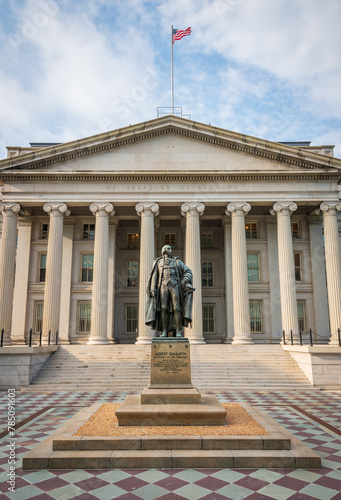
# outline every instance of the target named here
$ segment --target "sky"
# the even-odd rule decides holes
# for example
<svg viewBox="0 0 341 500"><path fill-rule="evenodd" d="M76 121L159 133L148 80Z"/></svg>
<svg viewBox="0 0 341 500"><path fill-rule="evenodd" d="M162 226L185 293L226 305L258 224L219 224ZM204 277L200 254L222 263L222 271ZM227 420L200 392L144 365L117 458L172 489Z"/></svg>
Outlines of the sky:
<svg viewBox="0 0 341 500"><path fill-rule="evenodd" d="M25 0L0 0L0 159L7 157L6 146L29 146L29 142L66 142L156 118L158 107L169 107L171 103L171 25L178 29L192 28L192 34L174 43L174 104L193 120L272 141L311 141L313 145L335 145L335 156L341 157L341 0Z"/></svg>

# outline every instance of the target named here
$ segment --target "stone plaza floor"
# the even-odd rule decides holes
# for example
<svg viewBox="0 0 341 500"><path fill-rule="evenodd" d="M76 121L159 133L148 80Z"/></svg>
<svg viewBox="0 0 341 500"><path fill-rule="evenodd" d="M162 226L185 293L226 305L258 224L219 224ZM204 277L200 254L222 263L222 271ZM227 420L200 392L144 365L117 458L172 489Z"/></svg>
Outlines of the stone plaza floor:
<svg viewBox="0 0 341 500"><path fill-rule="evenodd" d="M121 402L130 392L88 392L26 393L16 392L16 435L10 438L7 429L7 392L0 392L1 409L0 422L0 498L45 500L50 499L65 500L70 499L99 500L121 499L170 500L271 499L281 500L292 499L298 500L319 499L324 500L341 499L341 392L312 390L289 392L243 391L214 393L221 402L246 402L263 410L322 457L322 469L314 470L290 469L195 469L83 470L54 470L22 471L21 466L22 458L81 408L97 402ZM8 491L9 453L9 442L16 442L16 469L15 492Z"/></svg>

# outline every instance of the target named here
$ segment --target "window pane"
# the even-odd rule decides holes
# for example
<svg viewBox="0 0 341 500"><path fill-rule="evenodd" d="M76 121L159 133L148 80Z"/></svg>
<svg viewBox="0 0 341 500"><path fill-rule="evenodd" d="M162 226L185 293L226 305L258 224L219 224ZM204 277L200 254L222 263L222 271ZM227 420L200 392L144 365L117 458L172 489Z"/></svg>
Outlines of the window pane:
<svg viewBox="0 0 341 500"><path fill-rule="evenodd" d="M130 287L137 287L138 285L138 261L128 261L127 264L127 286Z"/></svg>
<svg viewBox="0 0 341 500"><path fill-rule="evenodd" d="M126 332L129 333L133 333L135 334L138 327L138 306L136 305L127 305L126 308Z"/></svg>
<svg viewBox="0 0 341 500"><path fill-rule="evenodd" d="M40 282L45 282L46 276L46 254L41 254L40 257L39 277L39 279Z"/></svg>
<svg viewBox="0 0 341 500"><path fill-rule="evenodd" d="M95 234L95 224L83 224L83 239L92 239L93 241Z"/></svg>
<svg viewBox="0 0 341 500"><path fill-rule="evenodd" d="M251 282L259 281L259 255L257 254L248 254L247 257L247 261L248 281Z"/></svg>
<svg viewBox="0 0 341 500"><path fill-rule="evenodd" d="M202 286L205 287L213 287L213 262L211 261L202 261Z"/></svg>
<svg viewBox="0 0 341 500"><path fill-rule="evenodd" d="M215 331L215 305L209 305L205 304L207 305L203 305L203 329L204 333L214 333Z"/></svg>
<svg viewBox="0 0 341 500"><path fill-rule="evenodd" d="M139 244L139 237L138 233L128 233L127 238L127 244L129 248L138 248Z"/></svg>
<svg viewBox="0 0 341 500"><path fill-rule="evenodd" d="M165 233L164 238L164 244L167 245L172 246L170 247L175 247L176 243L176 233Z"/></svg>
<svg viewBox="0 0 341 500"><path fill-rule="evenodd" d="M91 329L91 302L79 302L78 305L78 315L79 319L78 324L78 332L81 333L90 333Z"/></svg>
<svg viewBox="0 0 341 500"><path fill-rule="evenodd" d="M81 281L88 282L92 282L93 280L93 254L82 254L82 262L81 277Z"/></svg>
<svg viewBox="0 0 341 500"><path fill-rule="evenodd" d="M251 223L247 223L245 224L246 238L250 238L253 239L258 237L258 232L257 223L253 222Z"/></svg>
<svg viewBox="0 0 341 500"><path fill-rule="evenodd" d="M297 302L298 322L299 330L301 330L304 334L306 331L306 301L304 300L298 300Z"/></svg>
<svg viewBox="0 0 341 500"><path fill-rule="evenodd" d="M41 329L42 331L43 315L44 301L37 301L35 302L34 315L34 333L38 335Z"/></svg>
<svg viewBox="0 0 341 500"><path fill-rule="evenodd" d="M250 303L250 321L251 333L262 333L262 301L258 301L250 300L249 305Z"/></svg>
<svg viewBox="0 0 341 500"><path fill-rule="evenodd" d="M201 233L201 244L203 248L212 248L213 244L213 234L211 233Z"/></svg>

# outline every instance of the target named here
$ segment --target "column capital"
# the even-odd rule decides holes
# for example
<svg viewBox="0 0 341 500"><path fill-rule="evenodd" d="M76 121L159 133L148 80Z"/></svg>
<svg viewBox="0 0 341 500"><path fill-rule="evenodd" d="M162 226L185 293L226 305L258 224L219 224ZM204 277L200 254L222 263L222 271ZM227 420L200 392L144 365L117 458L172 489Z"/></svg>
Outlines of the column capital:
<svg viewBox="0 0 341 500"><path fill-rule="evenodd" d="M140 217L143 214L147 216L151 216L156 217L159 213L159 206L156 202L151 203L147 203L139 202L135 207L136 212Z"/></svg>
<svg viewBox="0 0 341 500"><path fill-rule="evenodd" d="M105 217L113 216L115 213L114 206L110 203L109 202L105 203L99 203L95 202L91 204L89 208L92 213L96 216L107 216Z"/></svg>
<svg viewBox="0 0 341 500"><path fill-rule="evenodd" d="M34 217L30 216L19 216L17 220L17 224L19 227L22 226L31 226L34 220Z"/></svg>
<svg viewBox="0 0 341 500"><path fill-rule="evenodd" d="M70 210L68 210L67 205L64 203L45 203L43 207L43 210L49 214L50 216L54 216L61 217L70 215Z"/></svg>
<svg viewBox="0 0 341 500"><path fill-rule="evenodd" d="M232 215L232 214L245 217L246 214L251 210L251 206L250 204L246 202L238 203L233 202L228 204L226 209L225 212L226 215Z"/></svg>
<svg viewBox="0 0 341 500"><path fill-rule="evenodd" d="M231 219L230 217L226 215L227 216L223 216L221 220L222 224L222 227L229 226L231 226Z"/></svg>
<svg viewBox="0 0 341 500"><path fill-rule="evenodd" d="M17 203L6 202L2 202L1 204L0 202L0 213L4 213L4 214L12 216L18 214L21 208L19 204Z"/></svg>
<svg viewBox="0 0 341 500"><path fill-rule="evenodd" d="M330 202L322 202L320 206L320 209L323 214L323 215L327 215L331 216L332 215L336 215L337 211L341 211L341 205L340 201L334 201Z"/></svg>
<svg viewBox="0 0 341 500"><path fill-rule="evenodd" d="M273 209L270 210L270 214L273 215L288 215L290 216L293 212L297 210L297 204L294 202L277 202L273 205Z"/></svg>
<svg viewBox="0 0 341 500"><path fill-rule="evenodd" d="M190 203L186 202L181 205L181 214L184 216L201 216L204 212L205 208L204 204L200 202Z"/></svg>

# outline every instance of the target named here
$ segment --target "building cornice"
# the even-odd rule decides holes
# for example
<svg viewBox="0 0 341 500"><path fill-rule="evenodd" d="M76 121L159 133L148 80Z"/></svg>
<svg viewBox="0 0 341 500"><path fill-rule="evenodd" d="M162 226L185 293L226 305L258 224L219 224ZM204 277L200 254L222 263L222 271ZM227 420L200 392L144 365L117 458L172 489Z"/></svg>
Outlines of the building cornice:
<svg viewBox="0 0 341 500"><path fill-rule="evenodd" d="M206 143L219 147L266 159L278 163L290 165L301 169L329 169L333 168L341 170L341 160L333 157L326 156L283 144L264 140L172 116L168 116L140 124L72 142L45 148L14 158L0 161L0 171L5 171L10 169L23 170L33 170L45 169L63 163L79 159L125 146L132 145L145 140L171 134Z"/></svg>
<svg viewBox="0 0 341 500"><path fill-rule="evenodd" d="M216 174L121 174L101 173L97 174L91 173L87 174L69 173L63 173L47 174L41 173L37 174L29 173L0 173L0 182L9 183L46 182L120 182L166 182L170 183L187 182L217 182L252 181L305 181L309 180L318 181L322 180L327 181L331 180L337 182L341 181L341 173L324 173L320 171L315 173L311 172L307 173L270 173L252 174L248 173Z"/></svg>

